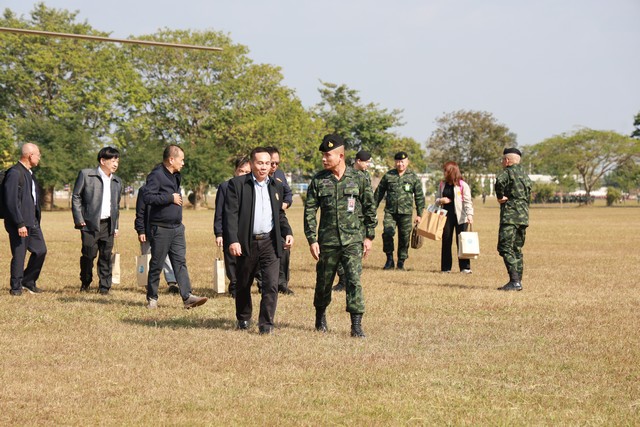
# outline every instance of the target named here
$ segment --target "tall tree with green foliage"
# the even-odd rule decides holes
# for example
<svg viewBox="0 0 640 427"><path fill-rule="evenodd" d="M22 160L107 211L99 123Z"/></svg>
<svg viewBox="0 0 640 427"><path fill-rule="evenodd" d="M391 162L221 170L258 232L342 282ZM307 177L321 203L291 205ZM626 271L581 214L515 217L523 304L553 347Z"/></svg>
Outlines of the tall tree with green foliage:
<svg viewBox="0 0 640 427"><path fill-rule="evenodd" d="M401 117L402 110L396 109L389 111L374 103L363 104L357 90L351 89L344 85L339 85L322 81L322 87L318 89L322 100L313 109L316 115L324 121L328 132L340 134L346 141L348 148L356 152L362 149L369 151L372 155L384 158L389 154L392 144L398 138L390 129L402 126Z"/></svg>
<svg viewBox="0 0 640 427"><path fill-rule="evenodd" d="M437 126L427 141L428 163L436 170L441 170L444 163L448 161L456 161L464 175L470 179L474 175L499 172L501 168L500 159L504 148L517 146L516 137L504 124L499 123L491 113L482 111L461 110L448 113L436 119Z"/></svg>
<svg viewBox="0 0 640 427"><path fill-rule="evenodd" d="M640 157L640 140L625 136L612 131L603 131L584 128L572 133L567 133L551 137L531 147L528 152L536 171L540 173L546 173L561 179L575 174L579 176L586 193L588 203L590 203L590 193L600 183L602 178L631 159Z"/></svg>
<svg viewBox="0 0 640 427"><path fill-rule="evenodd" d="M640 139L640 113L639 113L635 116L634 121L634 128L635 128L631 135L632 137Z"/></svg>
<svg viewBox="0 0 640 427"><path fill-rule="evenodd" d="M15 140L20 143L28 139L38 142L32 135L31 130L39 127L49 133L55 133L58 137L48 142L57 159L49 167L68 164L76 170L87 166L74 150L59 149L54 146L78 138L78 132L82 132L82 141L88 140L90 147L82 147L88 151L95 151L110 141L113 130L118 121L125 119L139 86L135 84L139 79L115 45L50 37L12 34L3 34L0 38L0 84L3 94L0 98L0 116L8 123ZM0 22L0 26L103 36L108 34L95 30L85 22L77 22L77 13L49 8L41 2L35 6L29 18L18 18L11 10L6 9ZM42 174L42 182L49 198L55 186L67 183L58 179L67 173L61 170ZM44 154L44 162L50 161Z"/></svg>

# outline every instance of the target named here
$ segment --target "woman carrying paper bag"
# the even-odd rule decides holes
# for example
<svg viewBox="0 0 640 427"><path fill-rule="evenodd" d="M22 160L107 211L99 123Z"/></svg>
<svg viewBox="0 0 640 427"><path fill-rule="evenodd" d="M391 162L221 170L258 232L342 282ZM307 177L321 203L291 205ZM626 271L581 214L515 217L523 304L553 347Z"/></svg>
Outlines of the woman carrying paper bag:
<svg viewBox="0 0 640 427"><path fill-rule="evenodd" d="M467 230L467 224L473 224L473 206L471 192L469 185L464 181L457 163L451 161L444 164L444 180L440 182L436 195L436 203L447 211L446 222L443 232L442 240L441 259L441 272L450 272L452 267L452 253L451 251L454 232L456 237L462 232ZM461 272L468 274L472 273L469 259L459 259L458 263Z"/></svg>

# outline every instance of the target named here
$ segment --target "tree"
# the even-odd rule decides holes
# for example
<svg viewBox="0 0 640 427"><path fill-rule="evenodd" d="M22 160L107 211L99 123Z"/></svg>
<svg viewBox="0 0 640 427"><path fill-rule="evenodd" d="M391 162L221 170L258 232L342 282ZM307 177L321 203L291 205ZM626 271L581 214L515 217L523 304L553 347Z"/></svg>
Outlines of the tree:
<svg viewBox="0 0 640 427"><path fill-rule="evenodd" d="M633 190L640 188L640 165L633 159L629 159L620 165L605 177L605 185L618 188L627 193Z"/></svg>
<svg viewBox="0 0 640 427"><path fill-rule="evenodd" d="M546 173L558 178L563 178L575 174L579 176L586 192L587 203L591 202L590 193L600 182L601 178L634 157L640 156L640 141L611 131L601 131L584 128L572 133L567 133L549 138L533 146L530 151L531 160L537 171L541 173Z"/></svg>
<svg viewBox="0 0 640 427"><path fill-rule="evenodd" d="M427 147L429 163L435 170L441 170L444 163L448 161L456 161L464 175L470 179L475 175L486 173L498 173L500 169L500 159L504 148L517 146L516 137L505 125L498 123L491 113L480 111L460 110L440 116L436 121L437 127L427 141Z"/></svg>
<svg viewBox="0 0 640 427"><path fill-rule="evenodd" d="M395 109L390 112L374 103L363 105L357 91L349 88L345 85L338 85L333 83L321 82L323 86L319 89L321 100L313 109L314 113L323 120L329 132L339 134L344 138L348 148L356 152L362 149L369 151L375 156L386 158L389 154L394 142L398 137L389 130L402 125L401 116L402 110Z"/></svg>
<svg viewBox="0 0 640 427"><path fill-rule="evenodd" d="M635 128L631 135L632 137L640 139L640 113L639 113L635 116L634 121L634 128Z"/></svg>

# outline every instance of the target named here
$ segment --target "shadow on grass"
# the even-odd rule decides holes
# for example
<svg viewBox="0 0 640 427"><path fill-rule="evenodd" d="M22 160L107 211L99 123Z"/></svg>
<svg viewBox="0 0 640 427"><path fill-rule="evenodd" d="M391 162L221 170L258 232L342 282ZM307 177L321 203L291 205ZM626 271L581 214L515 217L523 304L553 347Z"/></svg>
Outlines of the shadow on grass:
<svg viewBox="0 0 640 427"><path fill-rule="evenodd" d="M138 302L132 301L127 300L117 299L112 296L88 296L84 297L80 296L73 296L61 297L57 299L63 303L90 303L104 305L119 305L128 306L143 307L143 301Z"/></svg>
<svg viewBox="0 0 640 427"><path fill-rule="evenodd" d="M181 328L188 329L193 329L197 328L204 329L218 329L235 330L236 326L234 321L222 318L214 319L180 318L163 319L145 318L126 318L121 321L127 324L141 326L156 328L164 328L177 329Z"/></svg>

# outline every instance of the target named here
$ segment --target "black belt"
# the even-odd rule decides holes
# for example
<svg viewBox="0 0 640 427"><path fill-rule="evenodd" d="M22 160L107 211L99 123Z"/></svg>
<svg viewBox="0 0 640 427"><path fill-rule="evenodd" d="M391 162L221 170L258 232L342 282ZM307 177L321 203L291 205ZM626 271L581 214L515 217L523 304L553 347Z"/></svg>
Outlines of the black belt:
<svg viewBox="0 0 640 427"><path fill-rule="evenodd" d="M254 234L253 237L254 240L263 240L271 237L271 232L267 232L269 233Z"/></svg>
<svg viewBox="0 0 640 427"><path fill-rule="evenodd" d="M110 218L106 218L104 219L100 219L100 223L110 222Z"/></svg>

